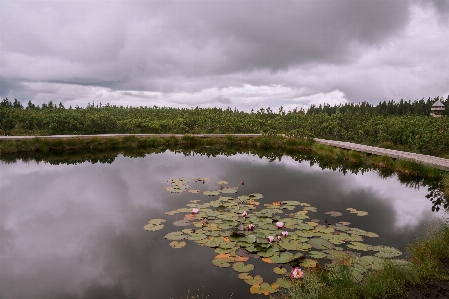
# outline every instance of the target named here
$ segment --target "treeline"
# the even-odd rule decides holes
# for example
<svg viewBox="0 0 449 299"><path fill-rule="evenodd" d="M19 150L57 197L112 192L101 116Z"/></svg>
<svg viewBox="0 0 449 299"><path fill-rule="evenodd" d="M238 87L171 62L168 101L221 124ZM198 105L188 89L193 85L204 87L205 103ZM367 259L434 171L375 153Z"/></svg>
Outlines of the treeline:
<svg viewBox="0 0 449 299"><path fill-rule="evenodd" d="M48 135L71 134L143 133L154 134L166 133L171 134L201 134L206 133L239 134L261 133L269 135L284 134L301 137L315 137L376 145L389 146L409 151L439 155L449 155L449 116L437 118L411 113L398 115L374 113L367 103L353 105L354 109L341 109L345 106L335 107L335 113L328 113L321 108L322 112L298 110L286 112L282 108L276 113L269 108L256 111L246 112L231 109L207 108L184 109L164 107L121 107L109 105L89 105L85 108L66 108L61 104L57 105L51 102L39 106L29 102L25 108L16 100L12 102L5 98L0 104L0 135ZM449 101L442 101L446 106ZM350 103L346 108L351 107Z"/></svg>
<svg viewBox="0 0 449 299"><path fill-rule="evenodd" d="M366 102L358 103L349 103L331 106L327 104L317 106L313 105L308 109L307 114L314 114L325 113L329 115L335 114L338 110L340 113L349 112L360 112L375 115L389 116L390 115L415 115L426 116L430 115L432 106L438 99L445 106L445 110L442 115L449 115L449 95L445 101L442 97L437 97L433 99L429 98L426 100L423 99L414 101L405 101L402 99L398 102L391 100L387 102L385 101L381 102L377 105L373 105Z"/></svg>

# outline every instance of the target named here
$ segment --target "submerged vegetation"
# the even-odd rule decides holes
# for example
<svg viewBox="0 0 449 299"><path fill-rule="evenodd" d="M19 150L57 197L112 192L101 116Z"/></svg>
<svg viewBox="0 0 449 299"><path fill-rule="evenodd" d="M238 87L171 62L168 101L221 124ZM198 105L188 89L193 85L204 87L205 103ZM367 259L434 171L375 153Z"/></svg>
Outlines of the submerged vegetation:
<svg viewBox="0 0 449 299"><path fill-rule="evenodd" d="M256 111L246 112L231 109L207 108L184 109L161 107L127 107L89 104L86 108L66 108L61 104L57 106L51 102L38 106L29 102L27 107L23 107L17 100L12 103L5 98L0 104L0 135L9 135L110 134L116 133L183 134L204 134L208 133L237 134L263 133L268 135L279 134L300 137L315 137L374 145L381 144L408 151L444 156L449 154L449 125L448 116L437 118L428 116L431 100L425 101L394 103L381 103L377 106L372 106L366 103L329 107L313 107L307 111L297 110L285 112L282 108L275 112L269 108ZM449 100L440 99L448 106Z"/></svg>

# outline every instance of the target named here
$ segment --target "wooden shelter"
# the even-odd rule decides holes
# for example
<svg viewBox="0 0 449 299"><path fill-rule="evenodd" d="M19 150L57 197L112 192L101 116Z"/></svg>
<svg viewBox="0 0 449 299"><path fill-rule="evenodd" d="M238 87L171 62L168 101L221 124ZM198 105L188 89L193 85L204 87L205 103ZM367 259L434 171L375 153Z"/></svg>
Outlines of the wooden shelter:
<svg viewBox="0 0 449 299"><path fill-rule="evenodd" d="M437 100L432 106L430 115L434 117L441 117L443 115L445 108L443 104L442 104L440 100Z"/></svg>

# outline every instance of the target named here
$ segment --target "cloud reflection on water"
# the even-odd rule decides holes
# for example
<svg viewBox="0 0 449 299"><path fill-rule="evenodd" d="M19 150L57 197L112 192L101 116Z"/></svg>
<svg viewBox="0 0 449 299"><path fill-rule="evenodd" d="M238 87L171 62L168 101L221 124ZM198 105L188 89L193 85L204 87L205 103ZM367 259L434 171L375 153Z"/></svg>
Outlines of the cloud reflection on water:
<svg viewBox="0 0 449 299"><path fill-rule="evenodd" d="M213 250L189 242L185 249L172 250L163 236L170 230L170 221L174 217L167 217L164 212L184 206L191 199L211 199L187 193L171 194L163 190L167 180L180 177L209 177L214 181L223 179L236 186L243 179L246 185L239 187L239 194L262 193L266 202L285 200L297 200L310 203L318 209L317 217L328 217L323 214L331 210L344 212L347 207L369 211L366 217L349 216L354 226L378 233L382 240L369 239L370 244L383 243L401 248L424 229L423 223L435 221L441 214L431 213L431 204L425 197L426 189L415 190L400 184L396 178L382 179L372 172L362 175L346 174L320 169L317 165L310 167L308 162L298 163L289 158L270 163L266 159L245 155L212 158L165 153L138 159L119 157L111 164L50 165L30 163L0 164L0 265L0 298L179 298L190 290L204 287L204 293L214 298L229 298L232 291L234 298L250 298L248 286L230 269L219 269L210 263L214 255ZM168 218L165 230L148 233L141 228L151 218Z"/></svg>

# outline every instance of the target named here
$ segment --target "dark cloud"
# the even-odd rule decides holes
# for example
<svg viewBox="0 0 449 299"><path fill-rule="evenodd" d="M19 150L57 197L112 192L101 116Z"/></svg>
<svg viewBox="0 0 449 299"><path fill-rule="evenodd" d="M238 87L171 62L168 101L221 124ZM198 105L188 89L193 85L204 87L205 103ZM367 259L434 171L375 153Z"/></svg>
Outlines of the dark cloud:
<svg viewBox="0 0 449 299"><path fill-rule="evenodd" d="M232 104L232 101L228 98L221 95L219 96L218 96L212 99L212 101L217 102L224 104Z"/></svg>
<svg viewBox="0 0 449 299"><path fill-rule="evenodd" d="M443 23L449 11L449 0L412 0L398 1L376 0L231 1L218 0L206 1L74 1L3 1L0 16L0 34L2 53L0 57L0 97L15 97L24 102L35 99L39 102L91 102L96 96L79 92L56 89L47 93L27 83L36 82L82 86L104 88L105 93L122 94L127 102L133 104L136 98L151 101L157 99L138 92L183 93L198 93L211 88L217 88L216 94L204 97L216 99L215 105L248 105L248 99L226 95L219 90L247 84L257 86L287 85L293 88L307 88L319 94L341 90L352 101L360 101L362 88L368 95L367 100L376 102L390 98L394 94L417 95L421 89L423 93L446 93L444 82L431 85L439 75L416 74L417 79L405 78L407 85L418 86L411 92L394 80L399 70L388 72L388 77L370 77L372 67L393 67L416 68L419 64L426 68L447 69L449 62L440 58L447 48L440 27L414 33L409 27L416 18L418 29L431 22L434 14ZM419 40L434 33L441 42L431 41L407 45L408 51L403 52L404 38ZM366 64L364 59L376 52L379 57ZM102 99L114 102L122 101L117 95ZM432 45L436 53L428 53L425 45ZM419 21L420 16L430 14L426 22ZM428 57L434 57L440 63L429 63ZM351 77L351 66L360 76ZM391 57L381 57L386 48ZM253 105L270 103L261 99ZM160 100L166 105L176 104L169 101ZM315 76L314 80L307 79L309 75Z"/></svg>

